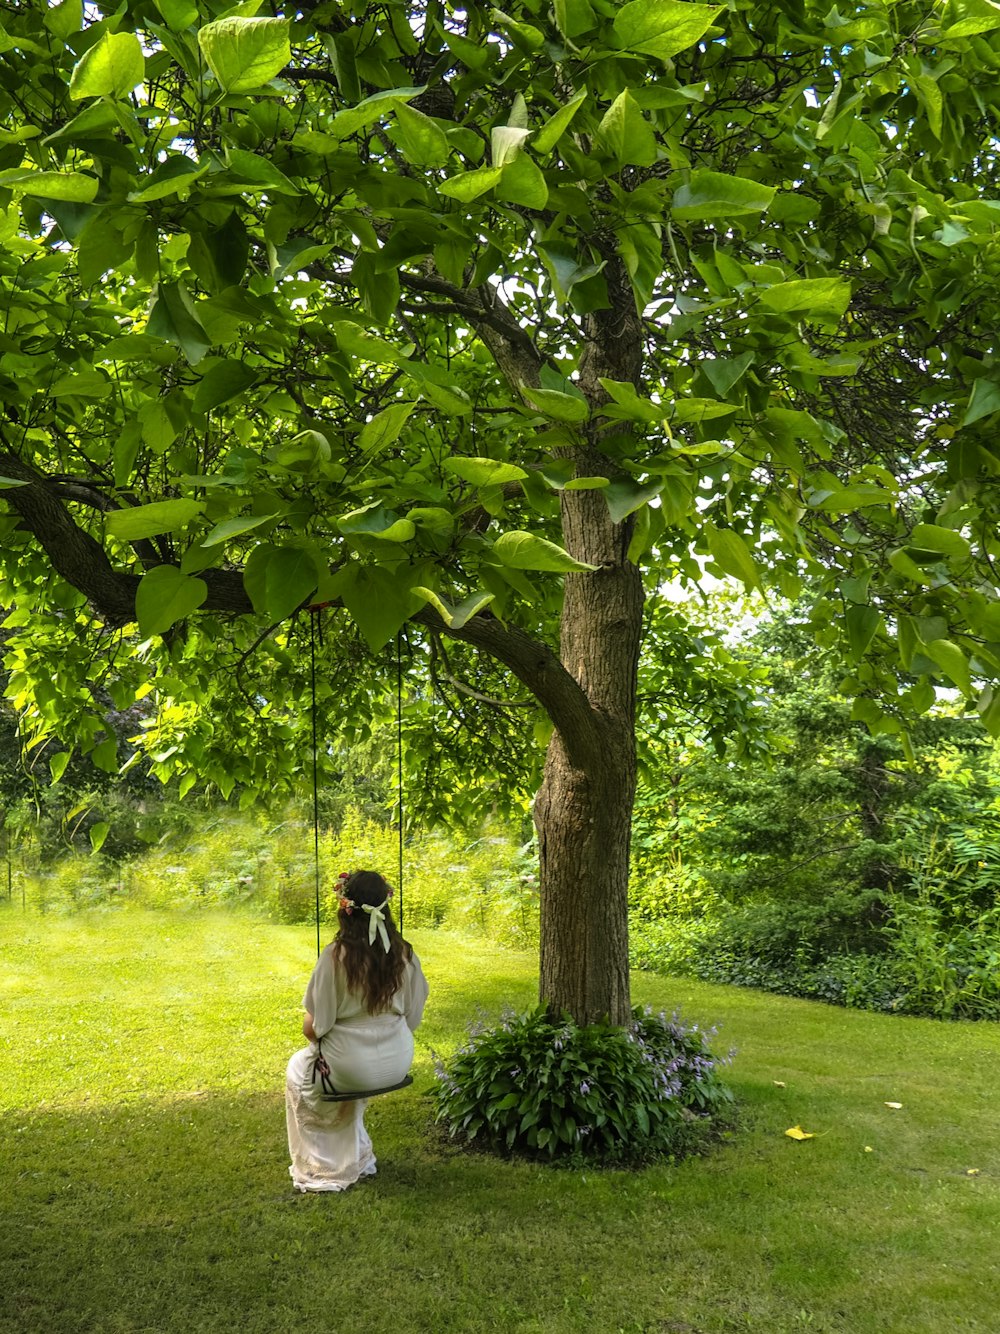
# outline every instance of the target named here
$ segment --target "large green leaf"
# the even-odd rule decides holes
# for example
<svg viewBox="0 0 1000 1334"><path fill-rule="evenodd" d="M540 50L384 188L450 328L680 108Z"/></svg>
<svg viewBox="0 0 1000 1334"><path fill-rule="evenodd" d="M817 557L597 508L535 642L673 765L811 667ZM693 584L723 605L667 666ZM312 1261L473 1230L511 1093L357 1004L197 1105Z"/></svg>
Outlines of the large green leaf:
<svg viewBox="0 0 1000 1334"><path fill-rule="evenodd" d="M750 548L744 537L733 529L708 528L706 533L711 556L722 572L738 579L749 589L761 586L760 573Z"/></svg>
<svg viewBox="0 0 1000 1334"><path fill-rule="evenodd" d="M450 178L438 186L439 193L464 203L471 202L495 187L501 179L502 171L500 167L490 166L459 174Z"/></svg>
<svg viewBox="0 0 1000 1334"><path fill-rule="evenodd" d="M627 480L615 480L603 491L612 519L615 523L620 523L630 514L639 509L660 494L664 482L660 480L644 484Z"/></svg>
<svg viewBox="0 0 1000 1334"><path fill-rule="evenodd" d="M500 536L493 545L492 551L499 563L514 569L560 572L595 570L598 566L578 561L556 544L529 532L511 531Z"/></svg>
<svg viewBox="0 0 1000 1334"><path fill-rule="evenodd" d="M968 660L960 647L951 640L940 638L924 645L923 651L942 671L964 695L969 696L973 694Z"/></svg>
<svg viewBox="0 0 1000 1334"><path fill-rule="evenodd" d="M687 182L675 191L671 207L672 216L679 221L710 220L725 220L730 218L763 213L768 209L776 193L776 188L747 178L734 176L703 168L692 171Z"/></svg>
<svg viewBox="0 0 1000 1334"><path fill-rule="evenodd" d="M419 166L442 166L450 157L451 147L444 130L429 117L401 100L395 107L396 126L393 136L407 161Z"/></svg>
<svg viewBox="0 0 1000 1334"><path fill-rule="evenodd" d="M90 203L96 196L99 186L97 178L84 172L65 172L17 168L0 172L0 187L11 187L23 194L49 199L74 203Z"/></svg>
<svg viewBox="0 0 1000 1334"><path fill-rule="evenodd" d="M140 631L146 637L163 633L202 605L207 595L207 585L202 579L184 575L175 566L163 565L149 570L140 581L136 594L136 615Z"/></svg>
<svg viewBox="0 0 1000 1334"><path fill-rule="evenodd" d="M574 424L584 423L589 417L590 409L585 398L555 390L530 387L522 387L521 392L524 398L544 415L556 421Z"/></svg>
<svg viewBox="0 0 1000 1334"><path fill-rule="evenodd" d="M962 424L967 426L1000 410L1000 383L992 379L983 377L974 381L971 393Z"/></svg>
<svg viewBox="0 0 1000 1334"><path fill-rule="evenodd" d="M614 100L598 126L595 142L597 149L611 157L617 167L625 165L650 167L658 160L659 152L656 135L630 91L626 89Z"/></svg>
<svg viewBox="0 0 1000 1334"><path fill-rule="evenodd" d="M244 571L244 583L255 609L267 616L270 621L278 623L290 616L317 589L319 574L311 552L303 548L262 544L254 549Z"/></svg>
<svg viewBox="0 0 1000 1334"><path fill-rule="evenodd" d="M167 533L181 531L204 510L204 502L189 499L179 498L109 512L104 523L108 533L124 541L137 541Z"/></svg>
<svg viewBox="0 0 1000 1334"><path fill-rule="evenodd" d="M274 522L279 516L275 513L252 516L246 516L225 520L215 525L202 541L200 546L207 548L225 543L233 537L244 534L266 524Z"/></svg>
<svg viewBox="0 0 1000 1334"><path fill-rule="evenodd" d="M291 60L288 19L256 17L227 17L205 25L198 33L199 45L207 63L223 89L230 94L250 92L261 88L277 76Z"/></svg>
<svg viewBox="0 0 1000 1334"><path fill-rule="evenodd" d="M447 472L479 487L493 486L520 480L527 476L526 472L518 466L502 461L480 457L453 456L442 460L442 468Z"/></svg>
<svg viewBox="0 0 1000 1334"><path fill-rule="evenodd" d="M532 140L532 147L535 154L543 155L549 153L565 132L588 96L587 91L583 89L550 117L535 134Z"/></svg>
<svg viewBox="0 0 1000 1334"><path fill-rule="evenodd" d="M867 651L882 623L882 617L876 609L870 606L851 603L846 610L845 617L851 653L855 660L860 660Z"/></svg>
<svg viewBox="0 0 1000 1334"><path fill-rule="evenodd" d="M337 578L334 586L373 653L377 653L391 640L406 621L424 605L424 599L409 585L414 573L405 566L400 572L379 566L361 566L351 563Z"/></svg>
<svg viewBox="0 0 1000 1334"><path fill-rule="evenodd" d="M197 365L211 349L212 342L199 318L195 303L184 285L178 281L167 281L157 285L147 324L147 332L174 344L180 348L191 365Z"/></svg>
<svg viewBox="0 0 1000 1334"><path fill-rule="evenodd" d="M145 78L145 60L140 42L135 33L105 31L80 59L73 69L69 86L69 97L78 100L89 97L101 97L126 98Z"/></svg>
<svg viewBox="0 0 1000 1334"><path fill-rule="evenodd" d="M241 361L231 359L216 363L207 370L195 389L192 405L195 413L205 413L237 397L257 381L258 371Z"/></svg>
<svg viewBox="0 0 1000 1334"><path fill-rule="evenodd" d="M619 9L614 21L614 34L625 48L666 60L688 49L700 41L724 6L689 3L685 0L632 0Z"/></svg>
<svg viewBox="0 0 1000 1334"><path fill-rule="evenodd" d="M851 287L847 280L833 276L813 279L793 279L765 289L760 294L761 305L777 313L800 314L814 317L829 316L839 319L845 312L851 301Z"/></svg>
<svg viewBox="0 0 1000 1334"><path fill-rule="evenodd" d="M359 447L368 455L374 455L387 448L399 438L402 429L417 405L412 402L397 402L384 409L363 426L358 437Z"/></svg>

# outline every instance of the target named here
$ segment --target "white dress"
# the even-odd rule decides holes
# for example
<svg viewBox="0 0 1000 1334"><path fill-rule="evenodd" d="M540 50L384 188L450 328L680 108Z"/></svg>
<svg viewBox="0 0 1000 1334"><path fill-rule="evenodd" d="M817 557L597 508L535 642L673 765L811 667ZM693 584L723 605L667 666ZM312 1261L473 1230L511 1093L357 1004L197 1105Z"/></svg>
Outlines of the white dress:
<svg viewBox="0 0 1000 1334"><path fill-rule="evenodd" d="M399 1082L410 1069L414 1052L413 1032L420 1022L429 989L416 954L406 964L400 989L393 995L388 1011L371 1016L362 998L348 990L345 971L331 943L320 955L304 996L303 1007L311 1014L334 1087L341 1092L379 1088ZM368 1101L322 1102L320 1080L311 1081L317 1046L316 1042L292 1055L286 1074L286 1117L291 1164L289 1171L296 1191L339 1191L376 1172L376 1162L363 1117Z"/></svg>

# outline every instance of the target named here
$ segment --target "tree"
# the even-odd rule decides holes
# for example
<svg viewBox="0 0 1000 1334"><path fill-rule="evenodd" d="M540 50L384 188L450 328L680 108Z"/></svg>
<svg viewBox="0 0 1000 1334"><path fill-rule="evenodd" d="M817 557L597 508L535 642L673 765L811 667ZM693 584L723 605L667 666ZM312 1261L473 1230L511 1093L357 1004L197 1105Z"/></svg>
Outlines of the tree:
<svg viewBox="0 0 1000 1334"><path fill-rule="evenodd" d="M994 182L1000 10L988 0L852 4L843 12L809 0L723 6L671 0L516 0L509 12L430 0L301 4L275 16L210 0L13 3L4 6L2 43L19 56L0 70L0 244L6 320L0 343L2 530L12 698L40 734L55 727L109 768L118 757L90 692L96 679L120 709L156 681L146 740L155 766L192 765L222 785L261 782L287 761L288 715L303 681L286 624L305 605L342 605L375 656L406 622L497 659L536 700L552 728L536 810L542 868L541 995L580 1019L629 1013L626 932L629 820L635 785L636 676L645 589L671 570L697 584L704 569L793 595L804 571L824 581L816 633L849 641L859 721L897 732L944 676L1000 725L989 681L1000 664L1000 616L995 587L997 236ZM241 678L255 643L254 678L227 725L197 705ZM358 655L345 628L331 651L345 691Z"/></svg>

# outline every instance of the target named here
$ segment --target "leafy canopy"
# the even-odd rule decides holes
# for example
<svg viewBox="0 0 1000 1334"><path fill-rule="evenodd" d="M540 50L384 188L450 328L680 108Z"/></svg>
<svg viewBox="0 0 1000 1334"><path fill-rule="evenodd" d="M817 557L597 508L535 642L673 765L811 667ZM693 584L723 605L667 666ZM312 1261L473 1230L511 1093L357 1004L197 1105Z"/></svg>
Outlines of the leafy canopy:
<svg viewBox="0 0 1000 1334"><path fill-rule="evenodd" d="M666 571L696 583L704 570L794 596L804 573L821 584L817 632L847 642L857 717L874 729L897 729L938 681L955 686L1000 731L1000 702L988 684L1000 666L1000 616L994 579L999 377L996 354L999 195L995 192L1000 8L986 0L879 0L834 8L808 0L707 5L677 0L518 0L506 11L439 3L318 3L269 14L264 5L182 0L11 3L2 14L0 87L1 533L9 694L39 739L55 728L113 768L101 711L130 706L157 681L142 733L158 772L193 764L224 787L280 775L304 682L304 645L290 617L311 601L345 607L324 663L350 727L377 710L369 685L347 681L363 647L377 658L406 621L461 634L488 617L552 641L563 582L594 568L567 518L589 497L606 507L654 584ZM594 350L639 318L641 353L593 379Z"/></svg>

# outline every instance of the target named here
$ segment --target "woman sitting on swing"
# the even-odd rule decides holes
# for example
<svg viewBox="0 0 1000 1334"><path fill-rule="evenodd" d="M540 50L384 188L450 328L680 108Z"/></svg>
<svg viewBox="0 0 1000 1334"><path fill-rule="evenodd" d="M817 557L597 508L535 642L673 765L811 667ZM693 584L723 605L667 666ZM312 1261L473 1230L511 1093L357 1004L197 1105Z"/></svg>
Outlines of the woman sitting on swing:
<svg viewBox="0 0 1000 1334"><path fill-rule="evenodd" d="M417 957L395 926L387 903L392 890L380 874L361 870L339 876L339 933L320 955L305 992L303 1032L311 1045L295 1053L287 1065L286 1114L293 1186L298 1192L339 1191L376 1172L376 1161L364 1122L365 1092L399 1083L408 1073L414 1054L413 1032L420 1022L429 989ZM323 1101L323 1076L338 1093L358 1092L358 1098L345 1101Z"/></svg>

